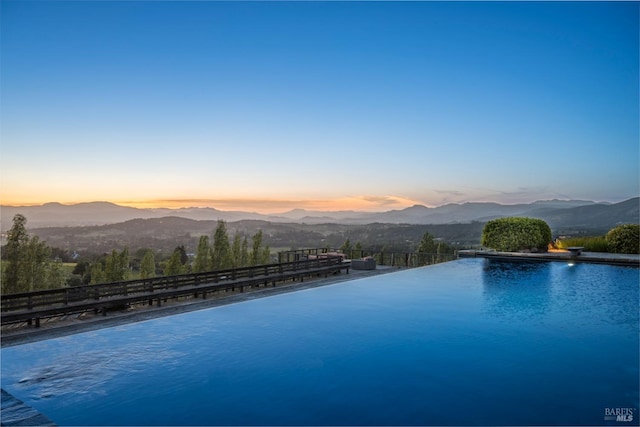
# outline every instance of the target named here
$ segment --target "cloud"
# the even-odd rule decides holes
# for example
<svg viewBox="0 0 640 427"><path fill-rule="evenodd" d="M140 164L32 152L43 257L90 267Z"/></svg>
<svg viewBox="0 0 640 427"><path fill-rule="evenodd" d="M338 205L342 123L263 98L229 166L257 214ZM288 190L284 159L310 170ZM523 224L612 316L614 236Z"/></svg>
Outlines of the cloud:
<svg viewBox="0 0 640 427"><path fill-rule="evenodd" d="M436 193L441 194L460 197L465 195L465 193L461 191L455 190L434 190Z"/></svg>
<svg viewBox="0 0 640 427"><path fill-rule="evenodd" d="M354 197L355 200L359 199L365 202L381 206L402 206L406 207L411 206L418 204L423 204L423 202L408 198L399 196L392 196L389 195L385 196L362 196Z"/></svg>
<svg viewBox="0 0 640 427"><path fill-rule="evenodd" d="M568 199L577 198L564 193L553 187L540 185L542 186L521 186L510 189L501 189L481 187L467 187L460 189L431 189L426 192L424 198L429 201L429 206L437 206L452 203L479 202L492 202L504 204L509 204L530 203L538 200L559 199Z"/></svg>
<svg viewBox="0 0 640 427"><path fill-rule="evenodd" d="M456 190L432 190L439 204L450 203L479 202L492 202L504 204L511 204L530 203L538 200L561 199L566 200L580 198L573 195L571 195L558 190L558 188L546 185L538 186L521 186L508 189L501 189L482 187L469 187L464 189L464 191Z"/></svg>
<svg viewBox="0 0 640 427"><path fill-rule="evenodd" d="M286 199L270 199L248 198L188 198L182 199L174 198L172 199L132 200L115 202L120 204L141 207L157 207L176 208L199 207L209 207L224 210L262 210L287 209L298 208L302 205L321 203L321 201Z"/></svg>

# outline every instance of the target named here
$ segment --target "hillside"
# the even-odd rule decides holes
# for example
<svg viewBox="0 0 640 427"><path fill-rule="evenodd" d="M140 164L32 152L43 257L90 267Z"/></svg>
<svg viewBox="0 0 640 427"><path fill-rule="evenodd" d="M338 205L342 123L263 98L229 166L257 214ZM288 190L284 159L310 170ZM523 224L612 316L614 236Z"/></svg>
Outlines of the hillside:
<svg viewBox="0 0 640 427"><path fill-rule="evenodd" d="M504 205L496 203L484 203L472 202L460 204L449 204L433 208L417 205L405 209L371 213L367 212L345 211L323 212L298 209L274 215L265 215L251 212L233 211L223 211L211 208L156 209L140 209L121 206L106 202L97 202L68 205L53 203L37 206L0 206L2 231L8 229L15 214L19 212L28 218L28 228L101 225L117 223L135 219L157 219L171 216L194 220L213 221L220 219L230 222L245 220L261 220L276 223L300 223L311 224L334 223L358 225L374 223L407 224L444 224L467 223L507 216L529 216L547 220L552 227L606 228L623 222L638 222L640 214L638 197L616 204L595 203L591 201L563 200L538 201L528 204Z"/></svg>
<svg viewBox="0 0 640 427"><path fill-rule="evenodd" d="M328 214L320 223L320 217L311 217L301 210L291 213L299 220L286 222L286 216L279 216L277 221L260 219L229 220L239 213L226 216L214 209L176 210L181 214L195 214L199 217L216 216L226 220L230 239L237 233L250 238L259 230L263 231L265 244L276 250L312 247L339 247L348 239L354 244L358 242L367 249L382 248L397 251L414 251L425 231L449 244L460 247L479 245L483 225L487 220L506 215L536 217L547 221L555 235L602 235L619 223L638 223L640 199L635 198L620 203L609 204L557 201L538 202L524 205L503 205L491 203L470 203L432 208L415 206L402 210L373 214L358 213L357 220L354 212L341 212L346 217L336 221ZM171 216L129 219L111 224L53 227L38 227L33 225L66 219L89 222L97 218L104 222L108 218L125 218L131 215L160 215L164 210L154 211L124 208L107 202L69 206L50 204L21 212L27 216L30 233L38 236L50 246L86 254L99 254L127 246L133 251L142 248L153 248L164 254L170 253L176 246L184 245L188 252L195 252L199 236L213 234L219 218L195 219ZM9 225L7 208L2 209L3 223ZM431 225L420 222L435 221Z"/></svg>
<svg viewBox="0 0 640 427"><path fill-rule="evenodd" d="M348 225L331 223L318 225L291 223L277 223L255 220L244 220L227 223L227 229L231 240L236 233L249 238L259 231L263 231L264 244L269 246L274 250L286 250L294 248L321 247L340 247L348 237L354 246L358 241L366 248L371 249L384 247L389 250L404 251L414 251L424 233L428 231L434 236L452 244L467 246L478 244L483 223L444 225L375 224L361 225ZM50 246L61 248L70 252L76 251L81 254L99 254L128 246L132 252L141 248L153 248L167 255L178 245L184 245L187 252L195 253L200 235L212 236L218 221L199 221L175 217L167 217L157 219L139 219L111 225L76 227L53 227L32 229L31 233L38 236Z"/></svg>

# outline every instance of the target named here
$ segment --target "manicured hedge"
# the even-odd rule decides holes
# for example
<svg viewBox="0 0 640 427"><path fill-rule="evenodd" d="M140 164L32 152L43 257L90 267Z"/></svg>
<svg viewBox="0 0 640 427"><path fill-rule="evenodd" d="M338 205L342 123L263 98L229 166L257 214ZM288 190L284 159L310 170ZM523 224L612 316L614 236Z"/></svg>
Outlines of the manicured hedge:
<svg viewBox="0 0 640 427"><path fill-rule="evenodd" d="M623 224L625 225L620 225L612 229L607 233L606 238L609 252L615 253L640 254L640 225L636 224Z"/></svg>
<svg viewBox="0 0 640 427"><path fill-rule="evenodd" d="M501 251L514 252L521 251L546 252L552 239L552 234L550 228L545 221L538 219L522 217L508 217L492 220L486 223L482 233L481 244L486 247Z"/></svg>
<svg viewBox="0 0 640 427"><path fill-rule="evenodd" d="M557 248L566 250L569 247L583 247L585 252L609 252L608 244L604 235L602 236L590 236L566 238L556 242Z"/></svg>

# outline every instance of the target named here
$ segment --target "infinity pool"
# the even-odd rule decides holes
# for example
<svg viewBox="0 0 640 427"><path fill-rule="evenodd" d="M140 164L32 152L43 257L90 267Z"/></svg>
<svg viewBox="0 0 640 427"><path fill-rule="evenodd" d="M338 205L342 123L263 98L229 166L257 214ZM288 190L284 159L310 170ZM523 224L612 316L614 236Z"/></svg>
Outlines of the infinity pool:
<svg viewBox="0 0 640 427"><path fill-rule="evenodd" d="M553 262L517 263L465 259L428 267L408 270L66 337L2 349L1 387L61 425L533 425L629 425L611 418L609 409L629 409L637 426L639 390L639 270L635 268Z"/></svg>

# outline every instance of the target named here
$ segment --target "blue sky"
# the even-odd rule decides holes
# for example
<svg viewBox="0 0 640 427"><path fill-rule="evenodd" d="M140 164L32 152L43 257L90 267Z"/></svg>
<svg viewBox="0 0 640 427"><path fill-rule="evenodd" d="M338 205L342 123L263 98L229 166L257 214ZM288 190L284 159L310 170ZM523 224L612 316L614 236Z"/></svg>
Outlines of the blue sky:
<svg viewBox="0 0 640 427"><path fill-rule="evenodd" d="M639 195L639 2L335 2L1 1L1 191L3 204L71 203L98 200L141 206L211 206L226 210L282 211L291 208L385 210L421 203L429 206L468 201L525 202L551 198L619 201Z"/></svg>

